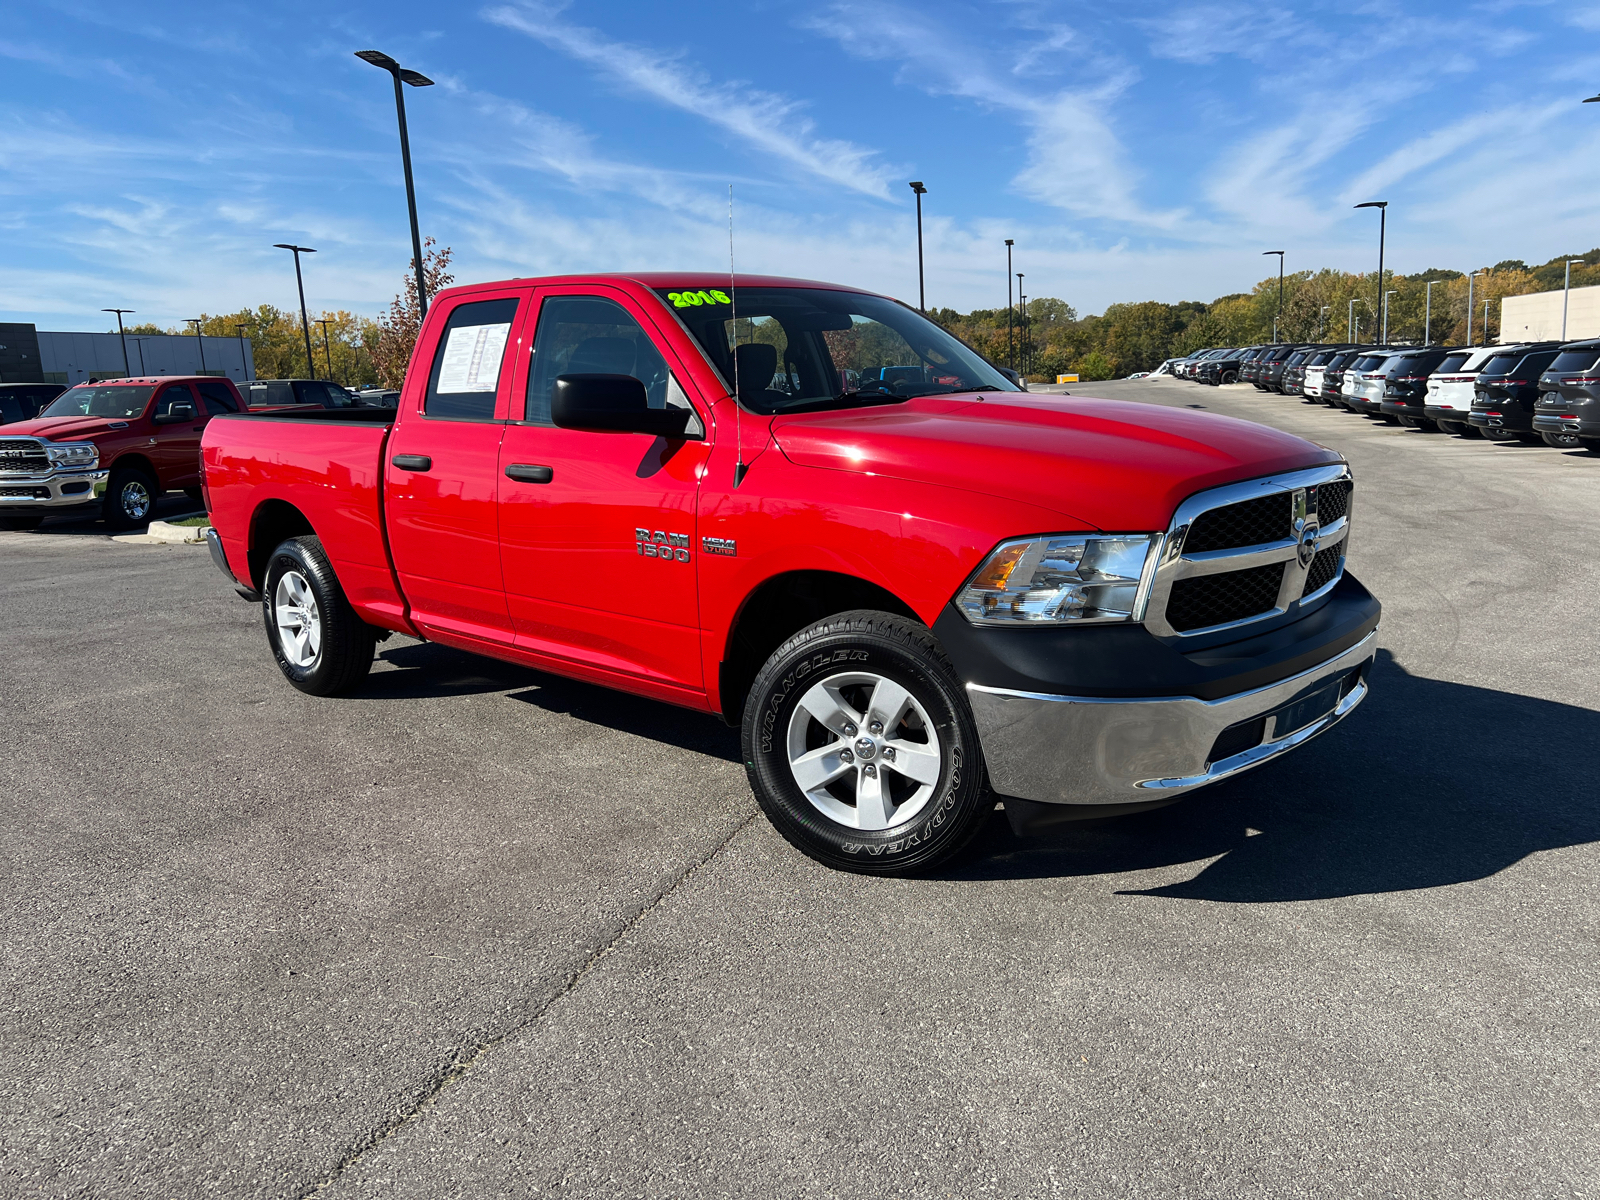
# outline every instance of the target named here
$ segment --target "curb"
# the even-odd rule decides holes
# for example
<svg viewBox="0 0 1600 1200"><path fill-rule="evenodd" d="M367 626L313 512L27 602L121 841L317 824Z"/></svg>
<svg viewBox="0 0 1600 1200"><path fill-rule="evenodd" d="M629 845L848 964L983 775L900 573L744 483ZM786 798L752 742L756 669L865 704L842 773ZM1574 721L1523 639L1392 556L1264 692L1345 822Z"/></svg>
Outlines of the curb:
<svg viewBox="0 0 1600 1200"><path fill-rule="evenodd" d="M204 543L204 526L179 526L164 520L152 520L144 533L112 536L112 541L128 544L153 545L159 544L180 545L198 545ZM189 519L187 516L180 516L173 520ZM201 513L188 516L202 516L206 514Z"/></svg>

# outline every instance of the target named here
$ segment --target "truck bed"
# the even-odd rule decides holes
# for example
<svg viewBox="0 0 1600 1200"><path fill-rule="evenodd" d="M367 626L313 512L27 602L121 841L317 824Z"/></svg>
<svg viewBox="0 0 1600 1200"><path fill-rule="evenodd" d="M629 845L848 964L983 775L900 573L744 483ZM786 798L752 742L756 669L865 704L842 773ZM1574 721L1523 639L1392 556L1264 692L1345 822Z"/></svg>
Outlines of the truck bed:
<svg viewBox="0 0 1600 1200"><path fill-rule="evenodd" d="M396 414L390 409L350 409L346 410L286 410L219 416L209 423L202 440L202 461L212 520L235 576L260 588L267 554L280 537L255 538L256 552L251 554L251 513L258 522L282 520L288 537L299 533L297 512L316 530L352 605L366 621L409 633L405 606L390 565L382 519L383 454Z"/></svg>

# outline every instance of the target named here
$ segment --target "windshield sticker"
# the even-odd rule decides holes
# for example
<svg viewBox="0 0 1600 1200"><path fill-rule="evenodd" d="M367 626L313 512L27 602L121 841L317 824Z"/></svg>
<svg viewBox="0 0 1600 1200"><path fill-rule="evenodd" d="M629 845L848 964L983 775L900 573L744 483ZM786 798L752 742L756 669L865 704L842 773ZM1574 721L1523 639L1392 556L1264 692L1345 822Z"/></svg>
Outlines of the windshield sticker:
<svg viewBox="0 0 1600 1200"><path fill-rule="evenodd" d="M504 348L508 337L509 322L471 326L458 326L450 329L440 368L437 393L482 393L496 390Z"/></svg>
<svg viewBox="0 0 1600 1200"><path fill-rule="evenodd" d="M732 303L728 294L720 290L699 290L697 291L687 291L667 292L667 299L677 308L681 308L706 305L726 305Z"/></svg>

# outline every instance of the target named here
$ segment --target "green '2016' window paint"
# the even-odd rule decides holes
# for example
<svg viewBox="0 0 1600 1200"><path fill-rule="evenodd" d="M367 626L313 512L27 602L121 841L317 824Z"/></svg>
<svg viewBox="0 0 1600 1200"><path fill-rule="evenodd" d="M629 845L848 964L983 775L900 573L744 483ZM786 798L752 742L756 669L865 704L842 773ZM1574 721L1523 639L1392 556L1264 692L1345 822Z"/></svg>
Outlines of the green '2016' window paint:
<svg viewBox="0 0 1600 1200"><path fill-rule="evenodd" d="M721 290L698 290L696 291L675 291L666 293L667 300L677 308L682 308L709 305L726 305L731 303L729 296Z"/></svg>

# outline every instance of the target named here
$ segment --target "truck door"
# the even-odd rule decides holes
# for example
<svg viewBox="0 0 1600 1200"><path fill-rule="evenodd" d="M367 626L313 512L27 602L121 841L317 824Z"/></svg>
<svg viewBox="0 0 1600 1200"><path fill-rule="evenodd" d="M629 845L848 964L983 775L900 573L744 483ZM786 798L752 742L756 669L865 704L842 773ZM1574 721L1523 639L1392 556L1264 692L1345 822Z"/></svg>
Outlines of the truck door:
<svg viewBox="0 0 1600 1200"><path fill-rule="evenodd" d="M205 410L188 383L174 383L166 386L155 396L147 452L158 473L158 491L198 486L201 437L206 419ZM188 406L188 419L173 420L174 415L181 413L184 405Z"/></svg>
<svg viewBox="0 0 1600 1200"><path fill-rule="evenodd" d="M697 690L704 686L699 643L696 518L699 471L710 446L706 441L554 428L550 420L550 393L556 377L564 373L630 374L644 382L651 406L692 406L673 371L674 358L648 332L651 318L621 289L576 286L543 289L520 418L508 425L500 456L500 537L506 589L517 646L604 670ZM702 414L691 419L691 432L704 430Z"/></svg>
<svg viewBox="0 0 1600 1200"><path fill-rule="evenodd" d="M499 447L506 424L515 332L520 328L518 314L529 298L528 289L498 289L440 301L450 309L440 321L430 312L427 336L419 343L386 452L385 507L393 563L411 607L412 619L424 632L507 644L512 636L501 569L497 516Z"/></svg>

